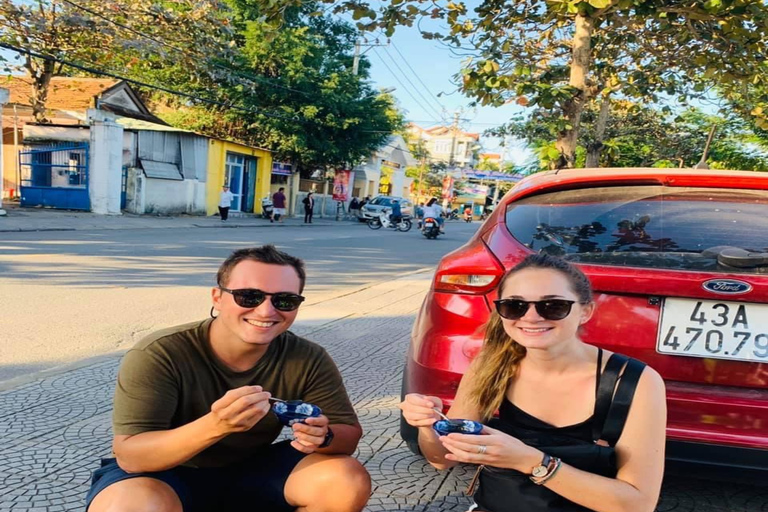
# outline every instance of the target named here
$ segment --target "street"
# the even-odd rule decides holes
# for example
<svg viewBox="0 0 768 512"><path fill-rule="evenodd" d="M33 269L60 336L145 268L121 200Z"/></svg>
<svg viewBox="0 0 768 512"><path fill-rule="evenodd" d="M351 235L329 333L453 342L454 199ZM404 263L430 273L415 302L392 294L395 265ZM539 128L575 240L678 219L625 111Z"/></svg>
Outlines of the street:
<svg viewBox="0 0 768 512"><path fill-rule="evenodd" d="M375 486L367 511L466 511L470 501L462 494L473 471L469 465L444 473L433 470L422 458L410 454L398 434L401 372L412 324L440 256L465 242L479 225L455 224L448 224L448 236L436 241L426 240L415 230L409 233L371 231L363 225L320 226L310 229L162 229L8 234L0 252L4 296L15 298L3 305L9 313L2 324L2 388L0 404L0 510L52 512L82 510L82 500L99 457L109 456L111 403L119 353L145 333L161 327L207 316L210 290L217 265L234 248L270 242L308 261L307 301L293 330L324 346L338 363L365 432L356 455L371 474ZM658 512L756 512L768 509L768 488L745 484L687 477L666 477ZM50 372L54 366L76 363Z"/></svg>
<svg viewBox="0 0 768 512"><path fill-rule="evenodd" d="M32 233L5 233L0 249L0 286L4 290L3 319L0 329L0 390L3 381L130 347L145 334L157 329L196 320L208 316L210 305L209 295L218 266L234 249L269 243L307 260L306 307L370 284L388 280L404 273L434 266L442 255L462 245L480 224L453 223L449 226L447 236L428 241L415 228L406 233L384 230L372 231L365 224L344 222L342 230L336 225L320 225L307 229L285 226L268 229L141 229ZM300 314L299 320L311 321Z"/></svg>

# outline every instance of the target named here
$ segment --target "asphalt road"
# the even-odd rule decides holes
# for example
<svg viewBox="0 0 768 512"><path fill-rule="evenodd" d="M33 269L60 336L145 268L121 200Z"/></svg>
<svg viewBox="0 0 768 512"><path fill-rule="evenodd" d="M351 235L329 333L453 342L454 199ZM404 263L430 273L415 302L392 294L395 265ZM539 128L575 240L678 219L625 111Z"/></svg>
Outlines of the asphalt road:
<svg viewBox="0 0 768 512"><path fill-rule="evenodd" d="M160 328L196 320L209 314L210 292L218 266L234 249L269 243L306 260L308 273L307 304L313 304L395 276L436 265L443 255L465 243L480 224L450 223L447 235L436 240L426 240L415 228L406 234L384 229L372 232L366 225L345 222L337 225L300 229L295 227L216 229L153 229L20 233L5 233L0 244L0 311L0 382L128 348L146 334Z"/></svg>

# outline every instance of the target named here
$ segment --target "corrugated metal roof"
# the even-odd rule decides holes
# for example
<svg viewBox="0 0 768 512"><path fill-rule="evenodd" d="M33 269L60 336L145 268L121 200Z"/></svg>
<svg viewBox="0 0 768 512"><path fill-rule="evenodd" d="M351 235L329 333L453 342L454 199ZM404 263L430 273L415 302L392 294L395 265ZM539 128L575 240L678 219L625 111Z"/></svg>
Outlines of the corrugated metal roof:
<svg viewBox="0 0 768 512"><path fill-rule="evenodd" d="M195 134L195 132L170 126L163 125L129 117L117 116L115 120L127 130L141 130L167 132L177 132Z"/></svg>
<svg viewBox="0 0 768 512"><path fill-rule="evenodd" d="M140 159L140 163L147 177L150 178L174 180L183 181L183 177L178 166L174 164L144 159Z"/></svg>

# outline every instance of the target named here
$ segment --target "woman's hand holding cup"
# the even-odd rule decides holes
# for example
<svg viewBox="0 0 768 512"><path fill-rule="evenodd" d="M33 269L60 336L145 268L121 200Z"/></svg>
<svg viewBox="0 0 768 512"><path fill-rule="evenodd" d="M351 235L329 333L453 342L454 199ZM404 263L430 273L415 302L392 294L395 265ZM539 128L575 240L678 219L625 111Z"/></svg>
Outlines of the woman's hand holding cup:
<svg viewBox="0 0 768 512"><path fill-rule="evenodd" d="M442 417L437 411L442 411L443 404L441 398L413 393L406 395L404 400L399 406L407 423L414 427L430 427Z"/></svg>

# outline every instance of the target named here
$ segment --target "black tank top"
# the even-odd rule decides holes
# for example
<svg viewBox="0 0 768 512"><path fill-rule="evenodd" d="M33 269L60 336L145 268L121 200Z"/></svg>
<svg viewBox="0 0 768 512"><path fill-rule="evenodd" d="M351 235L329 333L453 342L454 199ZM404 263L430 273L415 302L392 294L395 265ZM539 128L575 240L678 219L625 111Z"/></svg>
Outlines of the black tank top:
<svg viewBox="0 0 768 512"><path fill-rule="evenodd" d="M541 433L541 436L564 436L588 442L592 441L594 417L594 411L590 417L579 423L561 427L555 427L526 412L515 405L505 397L499 409L499 426L512 426L512 430L516 426L527 431ZM596 371L595 403L596 405L602 374L602 368L603 350L598 348Z"/></svg>
<svg viewBox="0 0 768 512"><path fill-rule="evenodd" d="M499 410L499 418L490 421L489 425L549 454L561 458L563 462L582 470L612 478L616 476L617 470L615 445L621 435L636 386L645 364L620 354L612 354L602 372L602 350L598 349L595 410L589 418L579 423L562 427L555 427L525 412L505 398ZM485 466L481 471L475 499L481 510L491 512L587 512L587 509L564 498L545 487L530 482L529 475L512 470ZM602 439L604 443L597 444Z"/></svg>

